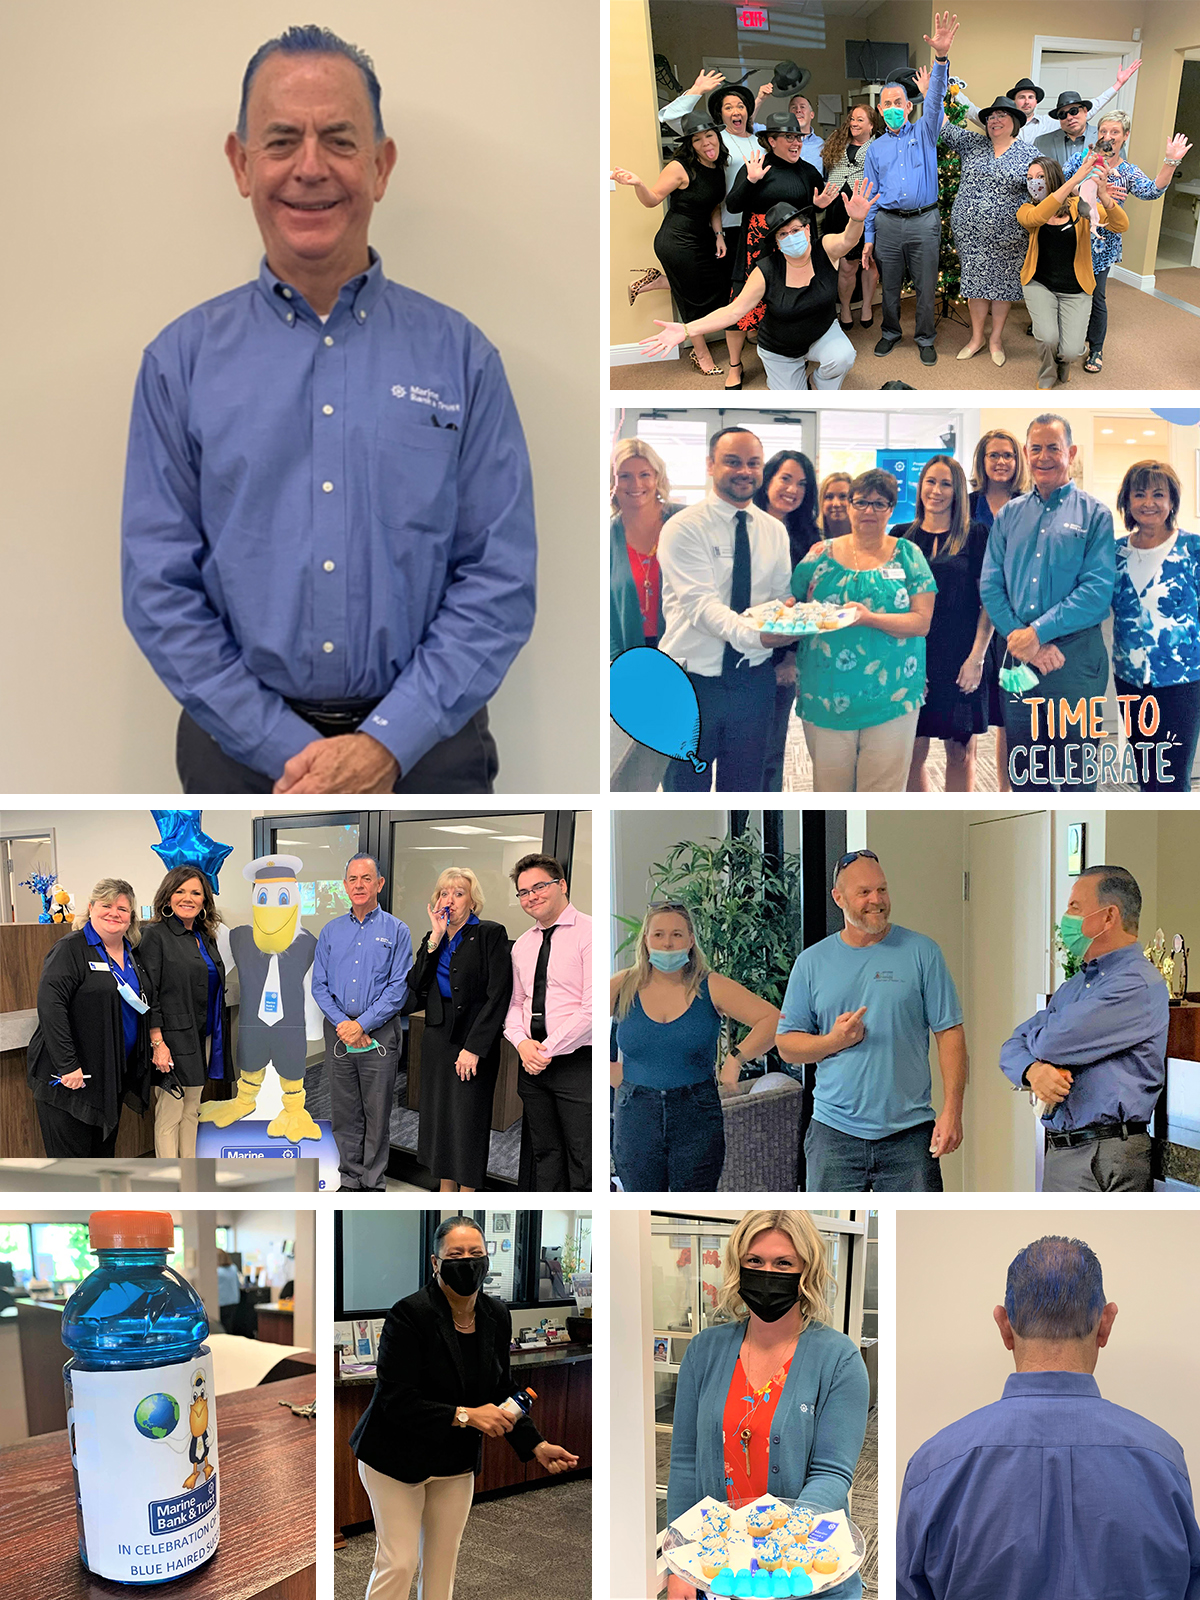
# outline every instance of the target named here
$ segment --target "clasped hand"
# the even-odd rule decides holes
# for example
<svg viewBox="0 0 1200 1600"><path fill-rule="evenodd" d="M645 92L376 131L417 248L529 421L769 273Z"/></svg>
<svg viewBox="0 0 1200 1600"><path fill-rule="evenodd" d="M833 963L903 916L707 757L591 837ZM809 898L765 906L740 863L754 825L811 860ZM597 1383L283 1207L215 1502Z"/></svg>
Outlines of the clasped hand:
<svg viewBox="0 0 1200 1600"><path fill-rule="evenodd" d="M1066 1099L1073 1083L1073 1076L1069 1071L1045 1062L1036 1061L1026 1069L1025 1080L1038 1099L1054 1108Z"/></svg>
<svg viewBox="0 0 1200 1600"><path fill-rule="evenodd" d="M315 739L289 759L274 786L274 793L390 793L400 773L398 762L382 744L369 734L357 733Z"/></svg>

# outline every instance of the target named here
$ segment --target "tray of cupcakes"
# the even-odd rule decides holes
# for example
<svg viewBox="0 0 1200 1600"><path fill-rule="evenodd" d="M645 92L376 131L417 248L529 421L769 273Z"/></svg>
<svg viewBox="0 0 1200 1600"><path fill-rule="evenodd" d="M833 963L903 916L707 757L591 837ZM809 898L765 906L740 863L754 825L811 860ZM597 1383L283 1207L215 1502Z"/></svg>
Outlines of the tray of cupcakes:
<svg viewBox="0 0 1200 1600"><path fill-rule="evenodd" d="M745 1502L724 1503L707 1496L669 1525L661 1547L668 1566L677 1576L714 1595L760 1600L816 1594L841 1583L861 1566L865 1553L865 1538L843 1511L820 1512L790 1500L767 1495Z"/></svg>

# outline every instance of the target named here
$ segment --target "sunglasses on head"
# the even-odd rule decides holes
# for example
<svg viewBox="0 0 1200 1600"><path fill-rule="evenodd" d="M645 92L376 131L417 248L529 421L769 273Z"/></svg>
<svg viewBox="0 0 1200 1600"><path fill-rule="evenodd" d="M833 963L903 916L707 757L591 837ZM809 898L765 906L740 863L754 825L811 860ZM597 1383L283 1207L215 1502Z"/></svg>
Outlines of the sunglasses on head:
<svg viewBox="0 0 1200 1600"><path fill-rule="evenodd" d="M647 914L663 912L676 912L690 915L687 906L681 902L665 900L649 902L647 909Z"/></svg>
<svg viewBox="0 0 1200 1600"><path fill-rule="evenodd" d="M834 875L835 879L842 871L856 860L864 858L874 861L878 864L879 858L873 851L866 849L861 849L843 854L836 862Z"/></svg>

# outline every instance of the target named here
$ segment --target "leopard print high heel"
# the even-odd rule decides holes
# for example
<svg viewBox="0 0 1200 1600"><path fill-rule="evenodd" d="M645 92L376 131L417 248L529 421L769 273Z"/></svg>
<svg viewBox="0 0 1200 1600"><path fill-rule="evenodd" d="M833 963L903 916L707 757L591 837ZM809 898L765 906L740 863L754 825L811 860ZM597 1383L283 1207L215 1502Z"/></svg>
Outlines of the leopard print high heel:
<svg viewBox="0 0 1200 1600"><path fill-rule="evenodd" d="M643 272L642 276L628 287L629 304L632 307L638 294L652 285L663 276L659 268L652 267Z"/></svg>

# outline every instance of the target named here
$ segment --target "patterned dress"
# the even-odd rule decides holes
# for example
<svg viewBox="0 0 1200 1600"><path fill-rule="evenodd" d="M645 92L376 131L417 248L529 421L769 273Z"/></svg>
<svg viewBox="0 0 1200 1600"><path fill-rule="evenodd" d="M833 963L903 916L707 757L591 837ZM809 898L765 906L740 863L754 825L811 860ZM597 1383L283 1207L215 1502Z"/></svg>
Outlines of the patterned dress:
<svg viewBox="0 0 1200 1600"><path fill-rule="evenodd" d="M965 298L1017 302L1023 298L1020 274L1028 246L1028 236L1016 219L1017 207L1028 200L1027 175L1029 165L1041 158L1035 145L1019 138L997 159L989 138L943 122L938 139L960 156L961 176L951 215L952 229L960 260L960 292Z"/></svg>
<svg viewBox="0 0 1200 1600"><path fill-rule="evenodd" d="M1110 174L1110 183L1127 189L1129 195L1142 200L1154 201L1162 199L1167 190L1157 187L1153 180L1134 164L1122 160ZM1097 275L1109 269L1122 259L1121 234L1102 228L1093 227L1091 231L1093 270ZM1064 170L1064 176L1070 178L1082 162L1084 151L1073 154Z"/></svg>

